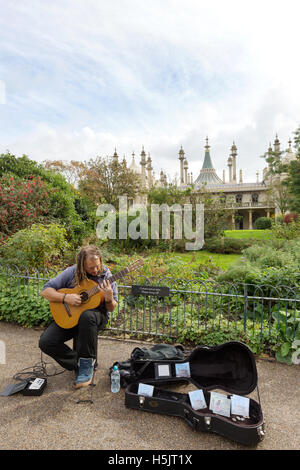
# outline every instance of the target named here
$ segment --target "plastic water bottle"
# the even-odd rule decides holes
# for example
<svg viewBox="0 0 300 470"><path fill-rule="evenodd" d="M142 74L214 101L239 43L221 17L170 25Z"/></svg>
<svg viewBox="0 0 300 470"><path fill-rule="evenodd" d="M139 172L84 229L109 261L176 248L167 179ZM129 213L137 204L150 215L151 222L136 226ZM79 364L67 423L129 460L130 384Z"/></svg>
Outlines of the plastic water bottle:
<svg viewBox="0 0 300 470"><path fill-rule="evenodd" d="M119 392L120 388L120 373L116 364L114 367L113 365L113 369L111 373L111 392L115 393Z"/></svg>

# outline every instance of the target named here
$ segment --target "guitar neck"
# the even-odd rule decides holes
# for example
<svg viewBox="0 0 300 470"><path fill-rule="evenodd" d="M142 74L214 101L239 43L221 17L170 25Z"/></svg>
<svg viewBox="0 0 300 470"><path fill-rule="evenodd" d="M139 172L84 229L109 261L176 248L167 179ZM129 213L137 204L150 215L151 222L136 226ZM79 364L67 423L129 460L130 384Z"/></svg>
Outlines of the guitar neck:
<svg viewBox="0 0 300 470"><path fill-rule="evenodd" d="M110 282L110 283L114 282L119 279L127 275L129 271L128 267L123 270L107 278Z"/></svg>
<svg viewBox="0 0 300 470"><path fill-rule="evenodd" d="M123 270L113 275L112 275L105 279L111 282L110 283L114 282L119 279L127 275L130 271L128 267ZM92 296L99 292L99 285L101 285L104 280L102 280L100 284L95 286L90 289L89 288L88 294L90 298Z"/></svg>

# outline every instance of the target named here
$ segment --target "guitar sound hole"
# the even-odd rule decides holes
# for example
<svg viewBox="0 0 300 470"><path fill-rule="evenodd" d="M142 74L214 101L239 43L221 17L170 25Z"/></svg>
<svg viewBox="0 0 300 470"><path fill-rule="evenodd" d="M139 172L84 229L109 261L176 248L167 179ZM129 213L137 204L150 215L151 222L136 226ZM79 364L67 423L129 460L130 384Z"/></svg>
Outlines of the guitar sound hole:
<svg viewBox="0 0 300 470"><path fill-rule="evenodd" d="M88 300L88 296L87 292L83 291L85 292L81 292L80 295L82 302L83 303L87 301Z"/></svg>

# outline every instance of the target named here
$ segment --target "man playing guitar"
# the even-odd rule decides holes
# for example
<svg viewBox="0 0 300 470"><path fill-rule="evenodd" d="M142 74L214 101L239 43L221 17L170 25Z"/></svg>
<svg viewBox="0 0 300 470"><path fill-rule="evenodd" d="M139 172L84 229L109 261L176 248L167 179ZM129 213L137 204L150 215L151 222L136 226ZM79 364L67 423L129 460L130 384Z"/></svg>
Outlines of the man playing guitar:
<svg viewBox="0 0 300 470"><path fill-rule="evenodd" d="M62 290L69 290L91 280L98 284L99 295L99 305L95 308L88 308L81 313L75 326L68 328L60 327L55 320L48 327L40 337L39 346L42 351L51 357L65 369L75 371L76 375L74 383L75 388L88 386L92 381L97 354L98 331L105 328L109 318L109 312L113 312L117 305L118 297L117 284L106 279L112 276L110 270L102 264L102 256L97 247L92 245L81 248L77 256L77 263L64 271L44 285L41 294L46 299L53 305L63 304L66 309L66 317L71 308L75 310L83 303L83 299L79 293L70 293L58 292ZM76 352L65 344L69 339L76 338Z"/></svg>

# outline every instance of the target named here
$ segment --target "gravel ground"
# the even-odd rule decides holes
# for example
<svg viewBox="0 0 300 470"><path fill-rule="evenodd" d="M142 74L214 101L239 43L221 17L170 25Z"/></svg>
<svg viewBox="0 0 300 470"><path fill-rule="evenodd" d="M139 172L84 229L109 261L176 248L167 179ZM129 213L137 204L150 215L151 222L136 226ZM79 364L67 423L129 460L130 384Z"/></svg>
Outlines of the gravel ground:
<svg viewBox="0 0 300 470"><path fill-rule="evenodd" d="M249 448L214 434L195 432L180 418L172 417L128 409L124 406L125 394L124 388L117 394L111 394L108 374L108 370L114 361L122 361L128 359L133 349L142 343L99 338L98 355L99 366L95 377L96 387L88 387L84 392L71 388L74 374L68 371L56 376L48 378L48 384L42 396L38 397L24 396L20 393L7 397L0 397L0 441L2 450L142 450L241 450ZM300 442L299 427L299 366L289 366L270 360L257 360L260 396L265 419L266 435L264 440L257 445L256 450L298 450ZM42 329L27 329L14 325L0 322L0 341L4 342L6 352L5 363L0 363L0 392L9 384L14 383L13 375L25 368L40 362L41 355L38 346L38 342ZM77 403L78 398L89 398L93 389L93 403ZM177 390L185 394L191 385L180 385ZM51 358L44 356L45 360L54 364ZM250 395L257 401L256 391ZM49 372L53 372L53 367L49 366ZM57 371L63 370L57 365Z"/></svg>

